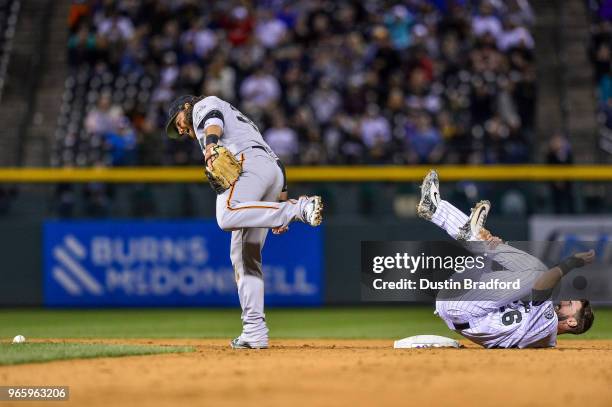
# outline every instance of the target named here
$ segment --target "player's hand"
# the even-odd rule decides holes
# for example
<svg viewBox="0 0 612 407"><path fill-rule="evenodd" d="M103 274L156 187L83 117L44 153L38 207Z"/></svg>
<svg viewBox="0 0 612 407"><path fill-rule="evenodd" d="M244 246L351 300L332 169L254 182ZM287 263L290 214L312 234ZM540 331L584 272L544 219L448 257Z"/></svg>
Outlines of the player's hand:
<svg viewBox="0 0 612 407"><path fill-rule="evenodd" d="M595 258L595 251L592 249L586 252L580 252L573 255L575 257L580 259L584 261L585 264L589 264L593 262Z"/></svg>
<svg viewBox="0 0 612 407"><path fill-rule="evenodd" d="M289 227L287 226L282 227L282 226L280 227L272 228L272 233L276 235L279 235L284 233L288 231Z"/></svg>
<svg viewBox="0 0 612 407"><path fill-rule="evenodd" d="M213 154L213 149L216 145L215 143L211 143L206 146L205 151L205 159L206 167L210 170L212 170L212 164L216 158L216 155Z"/></svg>
<svg viewBox="0 0 612 407"><path fill-rule="evenodd" d="M482 228L479 233L479 238L484 241L488 241L492 235L491 232L484 228Z"/></svg>
<svg viewBox="0 0 612 407"><path fill-rule="evenodd" d="M491 236L487 241L488 244L491 249L495 249L498 245L503 243L503 240L500 238L496 236L491 235Z"/></svg>
<svg viewBox="0 0 612 407"><path fill-rule="evenodd" d="M491 232L486 229L483 228L480 233L479 236L482 240L487 242L487 243L491 249L495 249L499 244L503 243L502 239L498 237L491 234Z"/></svg>

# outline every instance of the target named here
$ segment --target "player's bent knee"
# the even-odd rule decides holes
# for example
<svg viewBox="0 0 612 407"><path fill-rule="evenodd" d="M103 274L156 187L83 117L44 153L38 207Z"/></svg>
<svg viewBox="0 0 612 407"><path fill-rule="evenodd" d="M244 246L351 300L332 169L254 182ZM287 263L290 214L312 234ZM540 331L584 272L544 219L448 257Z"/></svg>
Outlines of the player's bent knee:
<svg viewBox="0 0 612 407"><path fill-rule="evenodd" d="M232 231L237 229L233 223L231 214L227 212L223 212L223 213L217 216L217 223L220 229L227 232Z"/></svg>

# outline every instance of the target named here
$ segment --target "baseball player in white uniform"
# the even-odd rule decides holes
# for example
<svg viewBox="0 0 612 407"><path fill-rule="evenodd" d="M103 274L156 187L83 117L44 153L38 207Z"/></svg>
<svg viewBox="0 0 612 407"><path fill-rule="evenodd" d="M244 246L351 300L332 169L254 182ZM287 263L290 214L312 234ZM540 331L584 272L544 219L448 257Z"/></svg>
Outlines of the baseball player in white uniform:
<svg viewBox="0 0 612 407"><path fill-rule="evenodd" d="M562 278L573 269L592 262L594 258L594 251L575 254L554 267L549 269L536 258L503 242L483 228L491 205L488 201L481 201L473 208L470 217L440 198L438 174L432 169L424 179L421 189L421 199L417 207L417 214L442 228L453 238L461 241L484 242L490 260L501 264L507 273L519 273L533 279L522 292L509 290L500 293L497 300L477 300L474 291L468 292L453 301L437 299L435 314L442 318L448 327L470 340L487 348L523 348L552 347L556 345L557 335L566 333L579 334L586 332L592 326L594 315L588 300L562 301L555 305L551 299L553 290ZM468 249L480 246L469 244Z"/></svg>
<svg viewBox="0 0 612 407"><path fill-rule="evenodd" d="M216 216L219 228L232 232L230 257L234 268L242 312L243 329L240 336L231 341L231 346L236 349L268 348L268 332L264 311L264 286L261 251L269 228L276 234L285 232L292 221L300 221L316 227L321 223L323 206L320 196L304 197L288 200L287 195L285 172L281 162L262 137L257 127L251 120L229 103L214 96L203 97L183 96L172 102L166 127L166 134L172 138L187 136L198 141L204 154L207 170L211 169L216 158L213 150L218 146L223 146L241 162L242 172L236 181L226 191L217 191Z"/></svg>

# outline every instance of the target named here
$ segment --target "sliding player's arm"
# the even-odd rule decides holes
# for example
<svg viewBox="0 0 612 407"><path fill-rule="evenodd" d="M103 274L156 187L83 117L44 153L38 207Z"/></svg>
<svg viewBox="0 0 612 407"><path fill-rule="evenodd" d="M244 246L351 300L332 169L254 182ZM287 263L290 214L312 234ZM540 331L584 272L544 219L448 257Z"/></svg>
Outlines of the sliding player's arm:
<svg viewBox="0 0 612 407"><path fill-rule="evenodd" d="M532 293L532 299L535 301L543 301L551 297L554 289L564 276L568 274L572 270L593 262L595 255L594 249L587 252L583 252L577 253L567 258L541 275L535 282Z"/></svg>

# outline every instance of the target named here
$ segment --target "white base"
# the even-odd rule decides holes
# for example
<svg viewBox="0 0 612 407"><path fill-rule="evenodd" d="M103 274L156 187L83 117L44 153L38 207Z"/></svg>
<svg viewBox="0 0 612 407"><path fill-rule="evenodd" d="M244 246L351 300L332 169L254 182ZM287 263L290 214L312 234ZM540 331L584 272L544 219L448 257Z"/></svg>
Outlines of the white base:
<svg viewBox="0 0 612 407"><path fill-rule="evenodd" d="M408 337L394 342L394 349L435 348L460 348L461 346L458 341L446 337L435 335L418 335L416 336Z"/></svg>

